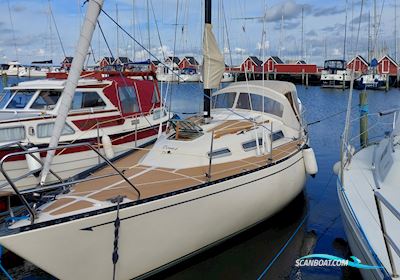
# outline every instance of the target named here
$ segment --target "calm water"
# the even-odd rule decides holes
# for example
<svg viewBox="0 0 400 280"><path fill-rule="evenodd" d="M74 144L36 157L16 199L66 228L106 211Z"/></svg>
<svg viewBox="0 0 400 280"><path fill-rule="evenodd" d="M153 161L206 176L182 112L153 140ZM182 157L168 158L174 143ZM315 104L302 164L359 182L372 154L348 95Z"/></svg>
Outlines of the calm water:
<svg viewBox="0 0 400 280"><path fill-rule="evenodd" d="M339 139L344 127L345 112L309 127L310 143L315 151L319 166L319 172L316 178L308 178L304 191L296 200L277 215L248 231L197 256L153 277L155 279L257 279L270 263L282 247L298 228L298 232L281 255L274 263L265 275L264 279L359 279L360 275L356 269L348 268L303 268L299 269L294 266L296 258L312 253L321 253L335 255L347 259L350 254L342 224L336 192L335 178L332 173L332 165L339 160ZM306 109L306 117L308 122L313 122L342 111L346 109L348 96L347 91L324 89L317 87L306 88L302 86L297 86L298 94ZM199 111L202 107L202 90L199 84L172 85L172 111L185 115ZM371 114L400 104L400 90L393 89L388 92L372 91L368 93L369 110ZM5 265L15 279L53 279L27 262L20 262L16 259L4 259ZM370 133L371 138L381 135L390 120L384 119L376 129L372 129ZM358 91L354 91L353 107L358 104ZM358 109L355 107L351 118L356 119L358 114ZM371 125L377 120L377 116L371 116ZM357 132L358 126L357 119L353 124ZM298 225L306 218L303 227Z"/></svg>

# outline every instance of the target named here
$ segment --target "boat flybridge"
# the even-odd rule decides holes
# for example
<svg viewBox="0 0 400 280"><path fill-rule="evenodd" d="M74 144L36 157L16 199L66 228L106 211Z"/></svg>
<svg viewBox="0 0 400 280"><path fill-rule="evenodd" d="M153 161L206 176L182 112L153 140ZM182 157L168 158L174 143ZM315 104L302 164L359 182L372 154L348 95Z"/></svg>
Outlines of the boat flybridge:
<svg viewBox="0 0 400 280"><path fill-rule="evenodd" d="M326 60L324 63L324 68L321 73L321 79L322 87L327 88L348 88L350 85L351 77L351 73L346 68L346 60Z"/></svg>
<svg viewBox="0 0 400 280"><path fill-rule="evenodd" d="M399 108L380 113L381 117L385 115L394 116L393 127L390 132L386 133L384 138L379 141L372 143L356 152L353 146L348 145L343 148L345 152L343 156L342 168L339 168L340 163L335 165L335 172L339 173L338 182L338 193L345 230L351 250L354 256L360 259L362 264L373 266L373 269L361 269L360 271L364 279L398 279L400 264L400 191L399 187L400 177L400 111Z"/></svg>
<svg viewBox="0 0 400 280"><path fill-rule="evenodd" d="M113 269L111 256L116 215L120 217L117 273L118 279L126 279L146 275L206 248L267 218L279 211L302 191L308 173L314 175L317 171L314 154L308 146L308 135L302 119L301 104L297 97L295 86L291 83L274 81L252 81L233 84L213 94L212 120L206 124L202 116L194 116L187 119L171 118L167 131L152 145L140 148L135 152L95 172L84 180L69 182L51 196L46 195L32 207L28 194L19 194L26 200L31 216L8 224L7 235L0 238L0 244L60 279L109 279Z"/></svg>
<svg viewBox="0 0 400 280"><path fill-rule="evenodd" d="M110 160L121 155L135 147L153 140L157 137L160 123L168 121L167 113L160 107L160 95L157 81L147 78L155 73L143 72L130 72L128 78L117 72L92 72L85 74L79 79L70 111L67 118L60 141L65 144L88 142L102 150ZM48 146L53 132L55 119L59 111L62 92L65 86L67 74L63 73L55 73L52 78L21 82L5 89L8 100L0 111L0 158L15 152L26 150L34 151ZM53 173L46 178L46 183L54 183L80 173L98 164L101 158L86 147L72 147L59 152L52 164ZM40 183L39 175L41 164L29 155L8 157L3 166L20 190L30 188ZM10 192L11 188L4 176L0 174L0 194ZM40 160L46 154L37 152L33 154ZM24 176L27 169L37 176Z"/></svg>

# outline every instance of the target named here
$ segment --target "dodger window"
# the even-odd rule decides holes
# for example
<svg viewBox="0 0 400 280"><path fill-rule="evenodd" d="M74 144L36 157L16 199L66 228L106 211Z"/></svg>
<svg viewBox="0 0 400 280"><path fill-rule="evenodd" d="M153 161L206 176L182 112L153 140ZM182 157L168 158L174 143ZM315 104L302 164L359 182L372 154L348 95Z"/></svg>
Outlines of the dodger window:
<svg viewBox="0 0 400 280"><path fill-rule="evenodd" d="M80 109L84 109L100 107L105 107L106 105L99 95L95 92L75 92L74 98L72 104L72 109L75 110Z"/></svg>
<svg viewBox="0 0 400 280"><path fill-rule="evenodd" d="M137 112L139 111L139 107L135 89L131 86L127 86L123 87L120 87L118 90L119 97L122 111L123 114L127 114Z"/></svg>

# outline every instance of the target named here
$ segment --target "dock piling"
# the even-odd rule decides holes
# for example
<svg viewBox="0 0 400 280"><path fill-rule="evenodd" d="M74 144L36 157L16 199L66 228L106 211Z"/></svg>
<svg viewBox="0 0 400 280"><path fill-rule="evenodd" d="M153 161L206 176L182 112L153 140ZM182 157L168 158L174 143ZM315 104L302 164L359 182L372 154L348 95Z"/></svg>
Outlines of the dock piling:
<svg viewBox="0 0 400 280"><path fill-rule="evenodd" d="M368 108L367 93L365 89L359 93L359 100L360 120L360 144L362 148L366 147L368 144Z"/></svg>

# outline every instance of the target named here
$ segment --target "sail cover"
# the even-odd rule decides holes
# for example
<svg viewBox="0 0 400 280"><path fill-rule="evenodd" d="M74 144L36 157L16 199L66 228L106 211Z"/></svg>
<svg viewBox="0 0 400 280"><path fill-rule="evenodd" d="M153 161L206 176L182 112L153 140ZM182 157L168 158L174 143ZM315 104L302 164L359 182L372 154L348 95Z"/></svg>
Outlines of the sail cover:
<svg viewBox="0 0 400 280"><path fill-rule="evenodd" d="M205 24L204 30L203 45L203 75L204 89L218 88L223 75L225 69L224 58L219 49L214 35L212 31L212 24Z"/></svg>

